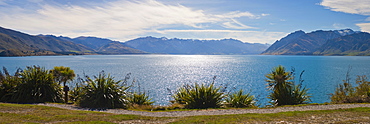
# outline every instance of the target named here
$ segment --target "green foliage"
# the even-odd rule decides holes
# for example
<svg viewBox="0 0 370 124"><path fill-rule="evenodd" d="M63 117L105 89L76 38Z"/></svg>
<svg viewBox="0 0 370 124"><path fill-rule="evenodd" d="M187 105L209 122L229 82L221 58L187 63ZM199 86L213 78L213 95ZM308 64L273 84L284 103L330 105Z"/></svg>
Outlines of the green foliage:
<svg viewBox="0 0 370 124"><path fill-rule="evenodd" d="M194 108L198 109L211 108L217 108L221 106L221 104L222 100L225 96L223 92L220 91L221 87L215 87L213 82L209 85L207 85L195 83L195 86L185 85L179 89L178 90L173 96L175 100L175 102L180 104L184 104L186 108L194 109Z"/></svg>
<svg viewBox="0 0 370 124"><path fill-rule="evenodd" d="M53 74L53 75L55 79L55 81L59 83L59 84L63 83L63 86L66 86L66 84L68 81L72 81L76 75L75 76L74 70L71 70L70 67L59 66L55 66L57 67L53 67L55 68L49 71Z"/></svg>
<svg viewBox="0 0 370 124"><path fill-rule="evenodd" d="M75 83L75 85L72 90L70 90L68 94L69 94L69 97L72 102L77 103L79 98L81 95L83 91L83 86L84 86L83 84L84 80L82 78L78 77L77 81L79 82Z"/></svg>
<svg viewBox="0 0 370 124"><path fill-rule="evenodd" d="M17 70L14 75L10 75L8 71L5 67L3 67L3 71L0 71L0 100L1 102L5 102L10 101L12 95L16 88L16 87L19 83L19 74L21 71L21 69L17 69Z"/></svg>
<svg viewBox="0 0 370 124"><path fill-rule="evenodd" d="M55 67L53 68L55 69L50 70L50 73L52 73L54 77L55 81L59 83L59 86L62 82L63 84L63 90L65 93L65 98L64 96L65 102L66 103L68 103L69 99L68 101L68 95L69 87L65 84L69 81L72 81L75 76L76 76L73 69L72 71L70 68L71 67L57 66Z"/></svg>
<svg viewBox="0 0 370 124"><path fill-rule="evenodd" d="M353 87L349 81L351 81L350 80L347 73L347 77L346 80L343 80L343 84L340 84L336 89L334 94L331 94L331 102L334 103L369 103L370 101L370 83L365 75L361 76L357 76L356 83L359 86Z"/></svg>
<svg viewBox="0 0 370 124"><path fill-rule="evenodd" d="M144 91L143 93L139 92L140 93L135 92L131 94L127 97L128 104L129 103L131 105L151 105L155 102L151 101L153 99L149 99L149 97Z"/></svg>
<svg viewBox="0 0 370 124"><path fill-rule="evenodd" d="M60 86L56 83L54 82L54 78L53 76L49 71L42 67L34 66L28 66L23 72L19 73L20 78L19 81L20 81L12 95L11 102L24 103L29 103L48 102L61 102L61 90Z"/></svg>
<svg viewBox="0 0 370 124"><path fill-rule="evenodd" d="M255 100L254 96L250 95L250 93L245 94L242 89L238 91L238 92L230 94L228 96L225 100L228 107L242 108L249 107L254 107L255 105Z"/></svg>
<svg viewBox="0 0 370 124"><path fill-rule="evenodd" d="M125 84L120 82L123 80L115 81L113 77L111 77L109 73L107 76L104 72L100 72L98 77L95 77L95 79L91 79L90 77L86 76L86 80L84 81L85 85L82 85L78 92L77 104L81 107L96 108L122 108L126 107L126 92L125 92L129 87L125 86Z"/></svg>
<svg viewBox="0 0 370 124"><path fill-rule="evenodd" d="M302 88L302 84L303 80L300 78L299 82L301 82L297 85L296 86L294 81L295 75L294 70L291 72L287 72L283 66L279 65L279 66L274 68L271 73L267 74L266 76L269 88L272 91L268 97L272 100L271 104L276 106L287 105L293 105L306 103L311 100L310 99L310 95L309 97L307 92L309 90L304 87L305 88ZM301 77L304 71L303 70L300 76Z"/></svg>

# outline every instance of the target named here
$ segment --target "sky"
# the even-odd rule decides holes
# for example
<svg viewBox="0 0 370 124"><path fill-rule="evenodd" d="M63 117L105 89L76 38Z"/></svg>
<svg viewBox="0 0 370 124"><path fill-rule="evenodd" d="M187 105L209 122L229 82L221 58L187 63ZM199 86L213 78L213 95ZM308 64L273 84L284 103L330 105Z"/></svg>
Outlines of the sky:
<svg viewBox="0 0 370 124"><path fill-rule="evenodd" d="M48 35L65 36L73 38L81 36L91 36L110 39L123 42L140 37L144 37L148 36L174 38L191 39L217 39L232 38L251 43L266 43L271 44L292 32L299 30L310 32L317 30L332 30L345 29L349 28L356 31L370 32L370 0L0 0L0 26L11 29L34 35L43 34Z"/></svg>

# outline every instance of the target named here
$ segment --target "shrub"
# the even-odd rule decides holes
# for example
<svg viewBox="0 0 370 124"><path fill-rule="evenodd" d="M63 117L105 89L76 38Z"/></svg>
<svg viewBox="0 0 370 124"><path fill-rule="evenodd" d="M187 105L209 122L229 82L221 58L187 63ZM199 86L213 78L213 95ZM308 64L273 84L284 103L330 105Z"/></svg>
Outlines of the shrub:
<svg viewBox="0 0 370 124"><path fill-rule="evenodd" d="M239 91L235 93L229 94L225 101L226 101L226 105L229 107L241 108L250 107L254 107L255 105L255 100L254 96L250 95L250 93L245 94L243 91L244 90L239 90Z"/></svg>
<svg viewBox="0 0 370 124"><path fill-rule="evenodd" d="M69 97L72 102L77 103L79 98L81 95L83 90L82 90L84 85L83 84L84 80L82 78L78 77L74 87L73 86L72 90L70 90L68 94L69 94Z"/></svg>
<svg viewBox="0 0 370 124"><path fill-rule="evenodd" d="M3 66L3 71L0 71L0 101L3 102L9 102L11 99L12 95L14 92L16 88L16 87L20 81L19 74L22 70L21 69L17 69L17 70L13 76L9 74L8 70L4 67Z"/></svg>
<svg viewBox="0 0 370 124"><path fill-rule="evenodd" d="M14 92L12 95L11 102L24 103L30 103L49 102L61 102L62 98L62 95L61 88L58 84L54 82L54 78L52 74L47 70L45 68L36 66L28 66L23 72L19 73L20 78L19 81L20 81L16 87Z"/></svg>
<svg viewBox="0 0 370 124"><path fill-rule="evenodd" d="M127 100L130 105L151 105L155 102L151 101L153 99L149 99L149 97L144 91L143 93L139 92L140 93L135 92L133 93L132 94L128 96Z"/></svg>
<svg viewBox="0 0 370 124"><path fill-rule="evenodd" d="M92 79L87 76L86 77L87 79L83 82L87 83L84 85L80 87L82 87L81 91L77 91L79 94L77 99L77 103L80 107L97 108L122 108L126 107L126 93L125 91L130 87L128 87L123 83L121 83L122 81L123 80L115 81L113 77L111 77L109 73L107 76L104 72L100 72L98 77L95 77L95 79Z"/></svg>
<svg viewBox="0 0 370 124"><path fill-rule="evenodd" d="M221 106L222 99L225 97L224 93L220 91L221 87L214 87L214 82L209 85L207 85L195 83L195 86L185 85L179 89L178 90L173 96L174 100L175 98L175 103L184 104L185 108L196 109L213 108L217 108Z"/></svg>
<svg viewBox="0 0 370 124"><path fill-rule="evenodd" d="M274 68L271 73L267 74L266 76L269 88L272 91L268 97L272 100L271 104L275 106L288 105L293 105L306 103L311 100L310 99L310 95L309 97L307 92L309 90L304 87L305 88L302 88L302 84L303 80L301 79L301 75L302 77L304 70L300 75L299 84L295 86L295 80L294 82L295 77L294 68L292 72L287 72L283 66L279 65L279 66Z"/></svg>
<svg viewBox="0 0 370 124"><path fill-rule="evenodd" d="M343 84L338 85L338 86L336 89L334 94L331 94L331 102L334 103L369 103L370 101L370 83L365 75L361 76L357 76L356 83L359 86L354 87L351 85L348 73L347 72L346 80L343 80Z"/></svg>

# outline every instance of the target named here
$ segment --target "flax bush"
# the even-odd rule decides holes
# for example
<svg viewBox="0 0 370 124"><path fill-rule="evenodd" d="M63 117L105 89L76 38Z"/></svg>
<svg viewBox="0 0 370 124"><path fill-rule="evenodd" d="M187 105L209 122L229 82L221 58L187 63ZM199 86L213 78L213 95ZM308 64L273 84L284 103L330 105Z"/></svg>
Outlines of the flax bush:
<svg viewBox="0 0 370 124"><path fill-rule="evenodd" d="M242 89L237 92L230 94L229 94L225 100L227 108L228 107L243 108L250 107L254 107L255 105L255 100L254 96L249 93L245 94Z"/></svg>
<svg viewBox="0 0 370 124"><path fill-rule="evenodd" d="M50 102L61 102L62 100L62 90L60 86L57 82L55 84L53 75L47 70L45 68L36 66L27 66L26 69L19 73L19 81L12 95L10 102L23 103L29 103Z"/></svg>
<svg viewBox="0 0 370 124"><path fill-rule="evenodd" d="M131 94L130 94L127 99L128 103L131 105L151 105L155 102L151 101L153 99L150 99L148 95L147 96L146 92L135 92Z"/></svg>
<svg viewBox="0 0 370 124"><path fill-rule="evenodd" d="M19 75L22 70L21 69L17 69L17 71L13 74L15 75L11 75L5 67L3 67L3 71L0 71L0 101L3 102L8 102L10 101L13 94L16 89L16 88L19 83L20 79Z"/></svg>
<svg viewBox="0 0 370 124"><path fill-rule="evenodd" d="M115 82L114 77L110 76L110 74L106 75L104 72L100 72L102 73L99 73L98 77L94 77L94 79L89 78L91 77L86 76L86 80L84 82L85 84L81 86L81 89L76 89L81 91L76 91L78 95L77 99L77 103L80 107L95 108L123 108L127 107L126 95L127 95L126 91L129 87L124 84L122 80L116 81Z"/></svg>
<svg viewBox="0 0 370 124"><path fill-rule="evenodd" d="M270 103L275 106L288 105L292 105L308 103L310 101L310 97L307 92L309 90L304 87L302 89L302 85L303 79L302 81L301 77L304 71L300 74L299 84L297 85L296 86L294 79L295 77L294 68L292 72L290 72L286 71L284 67L280 65L279 66L274 68L271 73L267 74L266 76L268 84L269 90L271 90L272 91L268 97L272 100Z"/></svg>
<svg viewBox="0 0 370 124"><path fill-rule="evenodd" d="M222 105L222 101L225 96L224 92L220 92L222 87L216 87L215 88L214 83L212 83L208 85L195 83L193 86L189 85L185 85L179 89L178 90L173 96L174 100L175 98L175 103L184 104L185 108L196 109L213 108L217 108L221 106Z"/></svg>

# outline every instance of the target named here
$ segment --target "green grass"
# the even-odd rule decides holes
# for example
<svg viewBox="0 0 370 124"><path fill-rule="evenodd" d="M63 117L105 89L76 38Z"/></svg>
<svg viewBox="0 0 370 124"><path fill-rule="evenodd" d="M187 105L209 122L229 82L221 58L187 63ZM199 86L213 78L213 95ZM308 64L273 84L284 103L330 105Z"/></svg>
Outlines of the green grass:
<svg viewBox="0 0 370 124"><path fill-rule="evenodd" d="M204 116L199 116L187 117L179 119L175 124L194 123L213 123L217 124L217 123L221 124L228 123L276 123L280 122L289 123L351 123L370 122L370 108L354 108L352 109L326 110L318 111L302 111L286 112L267 114L246 114L226 115Z"/></svg>
<svg viewBox="0 0 370 124"><path fill-rule="evenodd" d="M68 110L64 109L57 108L44 106L33 105L23 104L12 104L0 103L0 123L67 123L65 122L77 123L81 122L86 123L86 122L91 123L118 123L123 121L132 120L146 120L148 121L165 120L169 118L162 118L148 117L133 115L120 115L101 112L85 111Z"/></svg>
<svg viewBox="0 0 370 124"><path fill-rule="evenodd" d="M362 108L342 109L334 110L312 111L306 111L302 112L298 111L267 114L244 114L226 115L204 116L180 117L169 118L167 117L149 117L133 115L122 115L100 112L84 111L70 110L36 105L22 104L14 104L0 103L0 123L120 123L128 121L146 123L153 122L163 123L167 122L184 124L189 123L259 123L276 123L280 122L289 123L351 123L370 122L370 108Z"/></svg>

